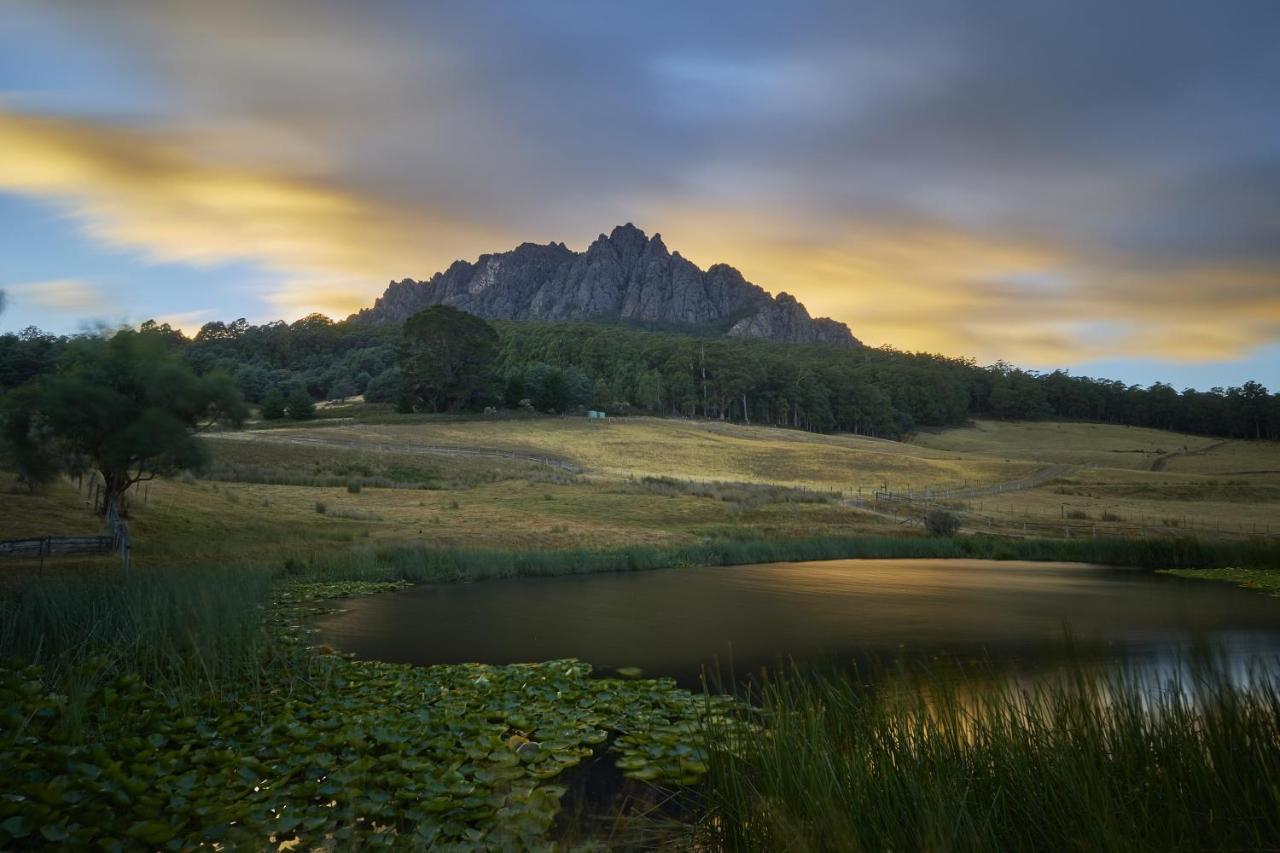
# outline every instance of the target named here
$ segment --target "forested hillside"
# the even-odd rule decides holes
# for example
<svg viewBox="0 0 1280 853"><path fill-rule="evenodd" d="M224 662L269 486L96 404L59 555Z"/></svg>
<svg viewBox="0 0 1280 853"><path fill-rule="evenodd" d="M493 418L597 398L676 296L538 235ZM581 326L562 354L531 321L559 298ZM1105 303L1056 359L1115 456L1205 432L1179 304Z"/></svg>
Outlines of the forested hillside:
<svg viewBox="0 0 1280 853"><path fill-rule="evenodd" d="M472 397L476 404L561 412L589 406L617 413L637 412L710 418L896 438L915 429L959 424L974 416L1022 420L1050 418L1090 420L1239 438L1280 438L1280 398L1253 381L1225 389L1179 391L1161 382L1142 388L1111 380L1025 371L1004 363L982 367L968 359L819 344L804 345L636 330L623 326L580 323L494 322L500 344L491 377ZM337 399L362 393L373 402L394 402L402 386L399 368L401 329L395 326L332 321L314 314L291 324L208 323L191 339L164 325L144 324L144 329L163 337L201 373L220 370L230 374L250 402L262 402L273 389L285 396L303 391L313 399ZM0 336L0 388L10 390L54 366L68 339L31 330Z"/></svg>

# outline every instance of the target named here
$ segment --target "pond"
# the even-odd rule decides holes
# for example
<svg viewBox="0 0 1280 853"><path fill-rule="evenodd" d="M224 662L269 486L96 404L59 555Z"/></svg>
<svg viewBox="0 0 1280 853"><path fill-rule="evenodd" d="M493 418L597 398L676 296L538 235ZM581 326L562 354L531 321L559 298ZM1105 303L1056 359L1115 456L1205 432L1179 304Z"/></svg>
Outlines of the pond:
<svg viewBox="0 0 1280 853"><path fill-rule="evenodd" d="M785 563L427 585L341 603L344 610L317 622L320 640L359 657L414 664L527 662L572 657L587 661L603 672L634 667L696 688L704 665L741 675L790 659L802 663L893 662L898 659L988 660L1017 667L1039 667L1060 658L1070 639L1071 655L1093 661L1123 660L1166 667L1203 642L1235 662L1261 660L1270 666L1280 659L1280 601L1228 585L1083 564L911 559Z"/></svg>

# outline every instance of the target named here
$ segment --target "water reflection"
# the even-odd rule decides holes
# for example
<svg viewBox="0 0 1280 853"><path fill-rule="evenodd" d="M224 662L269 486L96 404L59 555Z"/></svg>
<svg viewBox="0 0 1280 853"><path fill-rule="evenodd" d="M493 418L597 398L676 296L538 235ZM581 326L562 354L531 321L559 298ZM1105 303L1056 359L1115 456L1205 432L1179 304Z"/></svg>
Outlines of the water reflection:
<svg viewBox="0 0 1280 853"><path fill-rule="evenodd" d="M1232 669L1280 656L1280 602L1231 586L1087 565L956 560L844 560L420 586L401 592L344 602L345 611L319 622L322 640L361 657L418 664L469 662L505 663L577 657L603 670L634 667L696 687L703 666L717 663L739 675L784 661L867 665L891 660L991 662L1007 669L1035 671L1060 659L1068 633L1074 658L1129 662L1172 673L1196 642L1212 645Z"/></svg>

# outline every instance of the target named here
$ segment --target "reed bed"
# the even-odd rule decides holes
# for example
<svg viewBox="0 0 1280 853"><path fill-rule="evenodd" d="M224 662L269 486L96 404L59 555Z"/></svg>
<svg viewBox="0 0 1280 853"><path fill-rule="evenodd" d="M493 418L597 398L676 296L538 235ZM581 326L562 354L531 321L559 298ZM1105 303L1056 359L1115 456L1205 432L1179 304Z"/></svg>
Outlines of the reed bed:
<svg viewBox="0 0 1280 853"><path fill-rule="evenodd" d="M1280 842L1280 691L1274 676L1259 675L1247 684L1227 678L1222 668L1208 664L1163 682L1122 671L1097 672L1074 666L1064 678L1038 680L1030 687L1003 678L954 678L938 672L892 679L794 672L759 684L750 718L762 727L757 735L743 739L740 728L712 722L705 730L711 765L704 787L706 813L690 842L702 848L740 851L875 850L1011 851L1016 850L1215 850L1276 849Z"/></svg>

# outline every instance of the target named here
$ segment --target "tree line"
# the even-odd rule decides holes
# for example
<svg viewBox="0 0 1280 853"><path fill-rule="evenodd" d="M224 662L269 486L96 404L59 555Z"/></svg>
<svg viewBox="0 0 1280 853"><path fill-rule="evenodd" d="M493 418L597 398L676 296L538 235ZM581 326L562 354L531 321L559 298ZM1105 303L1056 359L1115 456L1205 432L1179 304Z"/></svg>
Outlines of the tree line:
<svg viewBox="0 0 1280 853"><path fill-rule="evenodd" d="M196 376L223 375L267 417L310 417L315 401L363 394L367 401L393 403L402 411L440 411L507 407L563 412L592 407L616 414L637 413L712 418L809 430L899 438L917 429L958 425L975 416L1016 420L1073 419L1158 428L1222 437L1280 439L1280 397L1253 380L1230 388L1178 390L1165 382L1142 386L1056 371L1042 374L1002 362L980 367L974 360L883 348L849 348L694 335L591 323L490 322L438 305L410 319L403 328L309 316L292 323L211 322L190 338L164 324L146 323L138 331L187 363ZM75 340L30 330L0 336L0 389L9 391L55 369Z"/></svg>

